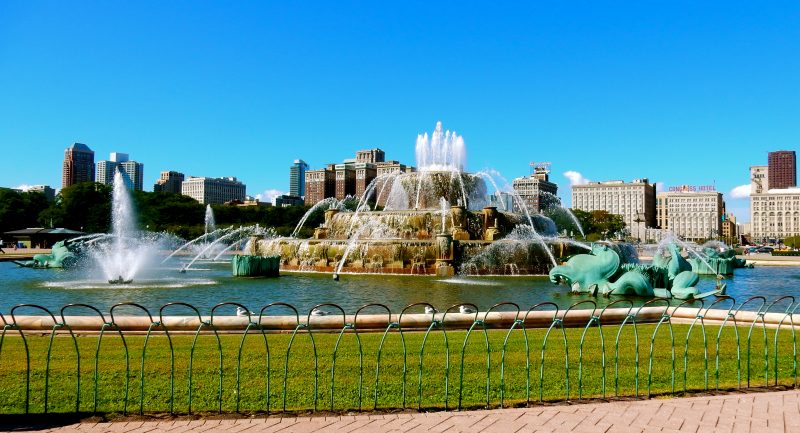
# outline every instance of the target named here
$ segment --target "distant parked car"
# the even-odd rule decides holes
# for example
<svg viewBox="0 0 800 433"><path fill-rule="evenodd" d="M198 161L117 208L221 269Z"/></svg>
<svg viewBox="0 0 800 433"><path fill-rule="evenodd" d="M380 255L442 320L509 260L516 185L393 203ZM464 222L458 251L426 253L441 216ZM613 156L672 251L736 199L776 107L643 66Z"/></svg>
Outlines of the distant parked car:
<svg viewBox="0 0 800 433"><path fill-rule="evenodd" d="M766 253L770 254L773 252L773 248L769 247L761 247L756 250L757 253Z"/></svg>

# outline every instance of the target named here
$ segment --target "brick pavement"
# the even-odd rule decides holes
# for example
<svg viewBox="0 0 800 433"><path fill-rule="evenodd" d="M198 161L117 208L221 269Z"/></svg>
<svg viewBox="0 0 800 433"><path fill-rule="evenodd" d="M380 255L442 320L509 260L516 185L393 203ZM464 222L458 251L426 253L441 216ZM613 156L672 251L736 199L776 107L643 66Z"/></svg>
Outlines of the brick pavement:
<svg viewBox="0 0 800 433"><path fill-rule="evenodd" d="M223 432L227 433L310 432L422 432L426 433L471 431L493 433L533 432L562 433L646 433L655 432L724 433L800 432L800 390L774 392L742 393L712 396L631 401L597 402L593 403L475 411L384 414L363 414L347 416L314 416L224 419L147 421L100 423L80 423L48 428L40 431L58 432L117 433L143 433L161 431L180 433ZM19 426L19 430L34 431L37 425Z"/></svg>

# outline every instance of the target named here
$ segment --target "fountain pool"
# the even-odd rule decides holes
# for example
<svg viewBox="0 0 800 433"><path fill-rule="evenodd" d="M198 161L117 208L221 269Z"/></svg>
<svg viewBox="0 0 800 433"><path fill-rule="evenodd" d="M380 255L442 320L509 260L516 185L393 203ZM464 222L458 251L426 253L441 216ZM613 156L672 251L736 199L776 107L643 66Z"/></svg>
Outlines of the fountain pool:
<svg viewBox="0 0 800 433"><path fill-rule="evenodd" d="M201 268L182 274L170 269L165 277L159 270L157 279L150 279L147 272L128 286L110 286L100 277L89 280L80 269L47 269L35 270L19 267L9 262L1 262L0 267L0 312L7 313L14 304L27 303L42 305L54 311L69 303L88 303L104 311L117 302L138 302L154 312L163 304L174 301L187 302L198 307L205 314L217 303L227 301L241 302L253 311L271 302L284 301L305 312L318 303L329 302L338 304L351 313L363 304L374 302L384 303L394 311L414 302L427 301L440 308L464 302L473 302L483 310L501 301L512 301L525 309L538 302L551 301L564 308L578 301L592 299L602 306L618 298L593 297L586 294L569 294L569 287L552 285L546 276L486 277L455 276L451 277L420 276L411 278L397 275L367 275L351 274L337 282L331 280L330 275L311 273L282 273L281 278L267 279L238 278L231 276L229 263L204 263ZM757 267L753 269L737 269L734 275L725 280L728 285L728 294L740 302L756 294L772 299L785 295L800 296L800 269L791 267ZM713 290L716 281L714 277L702 276L698 285L701 291ZM629 298L639 304L646 302L648 298Z"/></svg>

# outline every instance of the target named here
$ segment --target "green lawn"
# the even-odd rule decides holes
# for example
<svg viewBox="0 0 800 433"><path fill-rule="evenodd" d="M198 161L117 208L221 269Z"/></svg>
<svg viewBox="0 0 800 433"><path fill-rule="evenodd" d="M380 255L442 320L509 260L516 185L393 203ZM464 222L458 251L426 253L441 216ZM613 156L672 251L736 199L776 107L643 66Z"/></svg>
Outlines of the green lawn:
<svg viewBox="0 0 800 433"><path fill-rule="evenodd" d="M423 358L422 397L419 401L419 361L424 332L405 332L407 367L405 382L405 408L435 409L457 407L460 395L465 408L486 407L486 352L483 330L473 331L466 345L462 387L461 374L461 350L466 331L448 331L450 369L446 376L444 337L437 329L428 336ZM565 356L561 331L556 328L550 336L545 354L543 388L539 381L542 341L546 330L536 329L527 331L530 353L530 385L526 387L526 355L523 331L515 329L509 338L505 355L505 405L518 405L530 400L558 401L566 398ZM269 389L266 378L266 352L262 334L249 334L245 340L240 376L239 409L243 412L266 411L268 393L271 412L282 411L284 365L290 334L269 334ZM99 360L97 412L117 414L124 410L126 373L129 379L128 413L140 412L140 364L144 336L126 336L130 362L128 373L121 339L112 332L103 337ZM0 414L25 413L26 356L22 339L11 330L6 334L0 354ZM54 340L50 365L48 412L75 412L76 398L76 358L73 340L69 335L59 335ZM209 412L218 410L219 358L215 336L206 334L199 336L194 352L192 387L192 412ZM289 359L286 398L287 411L314 410L314 354L308 333L302 332L296 335ZM144 413L170 412L170 351L167 337L154 335L149 339L144 372ZM333 411L359 409L359 355L356 336L350 330L342 338L336 359ZM394 329L386 338L382 353L376 406L381 410L403 408L403 348L399 333ZM598 328L590 328L584 343L582 370L582 398L602 397L602 356ZM44 413L45 365L49 336L27 336L31 356L30 407L31 413ZM173 336L175 368L173 412L186 413L189 409L188 364L193 335ZM338 334L315 333L318 366L317 409L331 410L331 361ZM93 412L95 402L94 385L96 335L77 336L80 353L80 412ZM668 325L663 324L655 340L651 392L655 395L671 394L672 359ZM236 411L237 357L242 335L220 335L223 355L222 411ZM626 326L619 339L619 396L635 396L635 343L632 326ZM376 354L382 333L362 333L363 376L361 409L374 408ZM738 388L736 345L733 327L727 326L721 337L719 389ZM705 389L703 338L699 327L694 327L689 345L686 389L696 391ZM488 331L491 363L489 405L499 406L501 398L501 354L507 330ZM792 333L785 327L778 336L778 384L795 385ZM656 325L639 325L639 372L638 395L647 396L650 341ZM579 398L579 347L583 329L568 329L570 400ZM765 386L764 336L757 327L752 337L750 377L751 386ZM615 341L619 326L603 327L606 361L605 396L615 396ZM684 348L688 326L675 324L675 394L684 391ZM718 327L708 327L708 388L717 389L715 374L715 345ZM747 327L740 330L742 387L747 386ZM774 330L767 330L770 385L775 383ZM445 376L449 378L446 401Z"/></svg>

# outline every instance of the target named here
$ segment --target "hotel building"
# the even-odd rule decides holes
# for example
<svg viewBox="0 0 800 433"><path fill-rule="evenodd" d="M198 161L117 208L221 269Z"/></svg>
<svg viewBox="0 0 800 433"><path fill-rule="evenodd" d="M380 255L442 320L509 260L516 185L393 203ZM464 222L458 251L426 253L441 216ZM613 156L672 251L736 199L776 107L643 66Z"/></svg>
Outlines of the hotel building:
<svg viewBox="0 0 800 433"><path fill-rule="evenodd" d="M716 238L724 235L722 231L722 225L725 206L721 193L715 191L713 186L692 187L685 185L681 187L670 188L669 192L661 192L657 194L657 223L662 230L668 230L683 239L692 241Z"/></svg>
<svg viewBox="0 0 800 433"><path fill-rule="evenodd" d="M635 236L638 230L648 227L656 227L656 190L655 185L650 183L646 177L642 179L636 179L631 182L618 181L592 182L585 184L572 186L572 208L587 211L604 210L613 214L621 215L631 234Z"/></svg>
<svg viewBox="0 0 800 433"><path fill-rule="evenodd" d="M326 198L333 197L341 200L349 196L359 197L363 195L367 188L377 177L394 172L414 172L414 167L409 167L396 161L385 161L385 151L378 148L356 151L356 158L348 159L338 164L329 164L323 169L305 171L305 205L312 205ZM377 184L375 196L380 205L385 205L386 197L388 193L381 195L383 184Z"/></svg>
<svg viewBox="0 0 800 433"><path fill-rule="evenodd" d="M312 205L329 197L334 197L336 192L336 175L332 165L329 165L322 169L305 171L305 195L304 200L306 205Z"/></svg>

